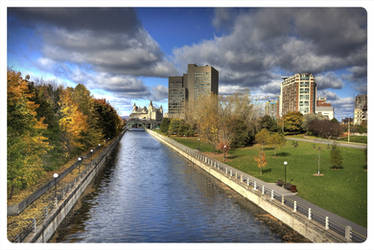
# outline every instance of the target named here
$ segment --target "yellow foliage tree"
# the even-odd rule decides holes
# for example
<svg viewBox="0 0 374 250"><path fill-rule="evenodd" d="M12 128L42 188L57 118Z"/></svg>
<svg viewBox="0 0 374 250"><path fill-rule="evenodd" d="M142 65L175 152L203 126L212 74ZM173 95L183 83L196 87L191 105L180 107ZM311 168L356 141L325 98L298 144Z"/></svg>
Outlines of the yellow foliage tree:
<svg viewBox="0 0 374 250"><path fill-rule="evenodd" d="M258 156L255 156L254 159L257 163L258 168L260 168L261 177L263 173L263 168L265 168L267 164L266 156L264 151L260 150Z"/></svg>
<svg viewBox="0 0 374 250"><path fill-rule="evenodd" d="M8 71L7 76L7 139L7 165L8 169L7 173L8 197L11 198L15 190L25 188L29 185L36 183L38 179L42 174L43 167L42 156L48 152L51 147L48 142L46 137L43 136L43 132L47 129L47 125L43 123L44 117L38 119L36 109L40 106L33 101L34 94L29 87L29 82L21 77L21 74L13 71Z"/></svg>
<svg viewBox="0 0 374 250"><path fill-rule="evenodd" d="M61 117L59 121L59 124L64 132L66 137L65 140L66 154L68 155L73 152L77 149L82 149L83 145L81 141L82 137L82 133L87 132L87 117L79 110L78 105L73 100L71 94L71 90L67 89L68 90L63 90L60 96L60 101L59 101Z"/></svg>

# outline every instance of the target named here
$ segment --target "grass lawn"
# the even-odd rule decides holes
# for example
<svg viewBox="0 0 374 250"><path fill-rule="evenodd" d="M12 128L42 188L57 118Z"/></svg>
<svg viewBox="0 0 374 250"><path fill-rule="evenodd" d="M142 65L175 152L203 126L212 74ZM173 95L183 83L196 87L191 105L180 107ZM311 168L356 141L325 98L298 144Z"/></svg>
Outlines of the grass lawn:
<svg viewBox="0 0 374 250"><path fill-rule="evenodd" d="M350 136L350 142L362 143L367 144L367 136ZM347 142L348 141L347 137L342 137L344 138L339 138L338 141L343 141Z"/></svg>
<svg viewBox="0 0 374 250"><path fill-rule="evenodd" d="M330 169L330 151L327 144L319 144L321 149L320 172L325 176L313 176L317 171L317 166L318 152L313 147L316 143L302 142L298 142L299 146L295 149L289 141L284 145L275 157L273 148L265 148L267 164L262 177L253 156L258 155L259 145L231 150L226 163L247 173L268 182L275 182L279 179L284 179L284 171L283 162L288 161L287 172L287 181L297 186L299 196L306 199L319 206L366 227L367 225L367 179L366 162L364 150L351 148L339 147L343 158L343 169L337 170ZM173 138L191 148L198 148L199 143L196 138L180 138ZM200 151L205 152L215 152L214 148L210 145L200 141ZM218 155L214 157L222 161L222 154Z"/></svg>

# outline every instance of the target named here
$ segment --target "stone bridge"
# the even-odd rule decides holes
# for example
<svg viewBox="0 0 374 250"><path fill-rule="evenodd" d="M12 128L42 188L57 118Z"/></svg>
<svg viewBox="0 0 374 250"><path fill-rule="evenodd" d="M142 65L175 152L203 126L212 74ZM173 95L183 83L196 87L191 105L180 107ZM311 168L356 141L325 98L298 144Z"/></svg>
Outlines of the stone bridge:
<svg viewBox="0 0 374 250"><path fill-rule="evenodd" d="M136 128L145 128L152 129L157 127L160 125L161 121L153 120L148 120L135 118L131 118L126 121L126 127L127 129Z"/></svg>

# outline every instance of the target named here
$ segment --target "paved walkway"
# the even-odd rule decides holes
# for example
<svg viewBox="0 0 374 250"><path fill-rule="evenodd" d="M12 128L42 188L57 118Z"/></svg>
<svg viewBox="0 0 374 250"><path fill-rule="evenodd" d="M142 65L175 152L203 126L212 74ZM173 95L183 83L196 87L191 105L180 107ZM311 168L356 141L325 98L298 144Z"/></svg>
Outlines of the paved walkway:
<svg viewBox="0 0 374 250"><path fill-rule="evenodd" d="M332 144L334 141L335 140L330 140L320 139L312 139L298 138L286 137L287 140L300 141L315 143L328 144ZM367 145L366 144L352 143L349 144L344 142L335 141L336 143L338 146L345 147L355 148L362 149L366 149L367 147Z"/></svg>
<svg viewBox="0 0 374 250"><path fill-rule="evenodd" d="M350 225L352 228L352 230L357 232L363 235L367 236L367 229L351 221L331 212L320 207L296 195L294 196L288 196L287 199L288 200L296 201L299 204L303 204L304 207L311 208L313 215L313 211L315 212L314 213L323 215L329 217L330 221L334 221L334 223L337 223L343 225Z"/></svg>

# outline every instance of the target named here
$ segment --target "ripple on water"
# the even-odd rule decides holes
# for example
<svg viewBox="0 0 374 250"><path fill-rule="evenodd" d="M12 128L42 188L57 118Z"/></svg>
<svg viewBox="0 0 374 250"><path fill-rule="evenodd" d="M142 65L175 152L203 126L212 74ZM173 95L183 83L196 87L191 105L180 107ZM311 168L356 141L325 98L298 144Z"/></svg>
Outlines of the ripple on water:
<svg viewBox="0 0 374 250"><path fill-rule="evenodd" d="M281 242L280 236L273 234L267 226L260 221L256 220L254 215L258 209L248 202L238 202L234 195L225 189L211 177L194 167L188 162L177 154L144 132L130 132L125 134L121 141L117 151L113 154L105 169L97 178L94 185L95 190L88 196L82 199L81 206L69 220L58 229L55 240L59 242Z"/></svg>

